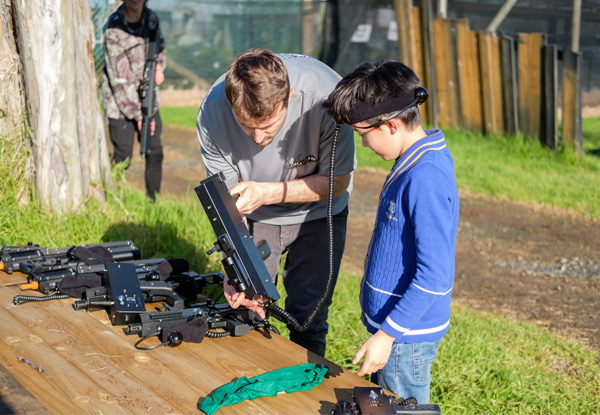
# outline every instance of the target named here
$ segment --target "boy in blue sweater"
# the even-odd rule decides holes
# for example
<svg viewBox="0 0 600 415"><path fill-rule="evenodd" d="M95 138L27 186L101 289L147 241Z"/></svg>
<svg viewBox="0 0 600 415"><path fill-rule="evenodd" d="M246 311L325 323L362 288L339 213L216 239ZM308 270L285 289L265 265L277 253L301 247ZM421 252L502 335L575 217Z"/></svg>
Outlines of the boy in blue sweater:
<svg viewBox="0 0 600 415"><path fill-rule="evenodd" d="M429 403L431 377L430 372L440 341L449 328L451 295L454 281L456 235L459 215L459 202L452 158L441 130L423 130L417 105L426 101L428 94L413 71L402 63L391 61L379 61L375 63L363 63L339 82L324 104L327 112L336 122L349 124L361 136L363 146L368 147L385 160L396 160L381 190L375 226L366 256L360 296L362 320L371 336L355 354L354 365L365 358L357 375L370 374L373 382L403 398L415 397L419 404Z"/></svg>

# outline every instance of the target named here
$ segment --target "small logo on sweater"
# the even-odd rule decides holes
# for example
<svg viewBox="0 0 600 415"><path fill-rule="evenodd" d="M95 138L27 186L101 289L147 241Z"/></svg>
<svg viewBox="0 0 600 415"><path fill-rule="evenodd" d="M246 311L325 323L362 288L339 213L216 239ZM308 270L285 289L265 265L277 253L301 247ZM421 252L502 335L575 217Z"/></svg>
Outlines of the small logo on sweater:
<svg viewBox="0 0 600 415"><path fill-rule="evenodd" d="M316 162L316 157L312 155L308 155L308 156L301 160L295 160L292 165L292 169L293 168L306 165L307 164L312 162Z"/></svg>
<svg viewBox="0 0 600 415"><path fill-rule="evenodd" d="M397 220L399 219L395 216L396 214L396 204L394 201L390 201L386 212L386 215L388 219Z"/></svg>

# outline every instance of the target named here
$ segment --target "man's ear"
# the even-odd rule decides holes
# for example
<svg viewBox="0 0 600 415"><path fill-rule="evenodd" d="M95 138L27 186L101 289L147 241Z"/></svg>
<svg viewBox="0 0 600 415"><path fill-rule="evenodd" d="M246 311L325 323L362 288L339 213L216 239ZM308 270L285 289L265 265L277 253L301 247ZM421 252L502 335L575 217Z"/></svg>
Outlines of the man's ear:
<svg viewBox="0 0 600 415"><path fill-rule="evenodd" d="M291 88L289 95L289 99L290 101L295 92L295 88Z"/></svg>

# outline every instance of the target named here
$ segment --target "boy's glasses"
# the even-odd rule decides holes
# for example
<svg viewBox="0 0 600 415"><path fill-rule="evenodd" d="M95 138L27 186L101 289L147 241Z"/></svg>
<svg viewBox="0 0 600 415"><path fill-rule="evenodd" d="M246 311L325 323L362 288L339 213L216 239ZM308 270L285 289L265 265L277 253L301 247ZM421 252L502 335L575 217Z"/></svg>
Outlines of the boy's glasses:
<svg viewBox="0 0 600 415"><path fill-rule="evenodd" d="M355 126L354 128L367 130L368 129L375 128L392 119L397 117L401 114L414 106L424 103L427 99L429 94L427 89L421 86L420 86L415 89L415 99L404 108L383 119L381 119L375 123L369 126L361 127Z"/></svg>

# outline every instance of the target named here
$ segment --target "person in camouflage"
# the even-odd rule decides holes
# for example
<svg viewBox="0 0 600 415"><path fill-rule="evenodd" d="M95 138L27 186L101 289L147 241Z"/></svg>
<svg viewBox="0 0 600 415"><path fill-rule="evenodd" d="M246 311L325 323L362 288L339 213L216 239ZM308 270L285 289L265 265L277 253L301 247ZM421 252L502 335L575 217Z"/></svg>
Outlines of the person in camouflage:
<svg viewBox="0 0 600 415"><path fill-rule="evenodd" d="M161 189L163 152L160 136L163 128L159 111L158 86L164 79L163 69L166 62L166 53L164 47L164 38L160 30L158 16L146 6L147 0L125 0L123 4L110 16L104 28L104 37L103 46L105 57L103 92L105 113L108 120L110 138L114 147L113 162L121 162L132 158L134 134L138 131L138 141L142 122L141 101L139 90L143 78L150 28L157 27L157 50L158 54L155 78L155 114L150 127L151 137L149 144L150 153L146 159L145 181L147 194L153 201Z"/></svg>

